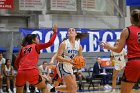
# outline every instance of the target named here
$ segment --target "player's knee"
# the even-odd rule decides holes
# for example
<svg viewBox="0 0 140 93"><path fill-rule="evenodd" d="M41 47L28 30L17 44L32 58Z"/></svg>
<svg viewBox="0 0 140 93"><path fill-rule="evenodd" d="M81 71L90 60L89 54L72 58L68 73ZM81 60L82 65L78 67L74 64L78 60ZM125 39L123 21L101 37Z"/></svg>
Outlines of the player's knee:
<svg viewBox="0 0 140 93"><path fill-rule="evenodd" d="M76 90L78 89L78 85L76 83L74 86L75 91Z"/></svg>
<svg viewBox="0 0 140 93"><path fill-rule="evenodd" d="M73 88L71 85L66 87L68 92L71 92Z"/></svg>
<svg viewBox="0 0 140 93"><path fill-rule="evenodd" d="M78 88L77 84L72 87L72 92L75 93L76 92Z"/></svg>
<svg viewBox="0 0 140 93"><path fill-rule="evenodd" d="M67 89L69 92L74 91L76 91L78 87L77 84L71 84L71 85L67 87Z"/></svg>

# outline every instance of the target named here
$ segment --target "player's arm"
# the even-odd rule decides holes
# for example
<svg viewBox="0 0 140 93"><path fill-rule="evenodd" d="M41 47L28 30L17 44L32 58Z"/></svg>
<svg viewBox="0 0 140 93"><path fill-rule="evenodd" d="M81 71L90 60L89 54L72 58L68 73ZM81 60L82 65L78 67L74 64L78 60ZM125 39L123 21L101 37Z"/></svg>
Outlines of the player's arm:
<svg viewBox="0 0 140 93"><path fill-rule="evenodd" d="M37 44L36 43L36 47L37 51L41 51L39 50L50 47L54 42L55 39L57 34L58 33L54 32L51 38L47 43Z"/></svg>
<svg viewBox="0 0 140 93"><path fill-rule="evenodd" d="M38 52L42 49L50 47L54 42L55 39L57 34L57 26L55 24L53 27L53 32L54 32L52 36L48 42L47 43L37 44L36 43L36 48Z"/></svg>
<svg viewBox="0 0 140 93"><path fill-rule="evenodd" d="M21 58L21 56L22 48L18 54L18 56L17 56L15 61L14 64L15 68L18 69L20 60Z"/></svg>
<svg viewBox="0 0 140 93"><path fill-rule="evenodd" d="M79 56L83 56L82 51L82 46L80 45L78 53Z"/></svg>
<svg viewBox="0 0 140 93"><path fill-rule="evenodd" d="M57 53L55 53L51 59L50 63L48 64L54 64L54 60L56 59Z"/></svg>
<svg viewBox="0 0 140 93"><path fill-rule="evenodd" d="M71 63L73 61L62 57L62 55L65 49L66 44L64 43L66 42L62 42L59 47L58 50L57 54L56 59L57 60L60 62L66 62Z"/></svg>
<svg viewBox="0 0 140 93"><path fill-rule="evenodd" d="M122 33L121 33L119 45L115 47L111 46L110 45L110 44L103 42L102 43L103 48L106 49L111 50L115 52L120 53L124 47L126 42L126 40L128 36L128 29L126 28L124 29L123 29Z"/></svg>

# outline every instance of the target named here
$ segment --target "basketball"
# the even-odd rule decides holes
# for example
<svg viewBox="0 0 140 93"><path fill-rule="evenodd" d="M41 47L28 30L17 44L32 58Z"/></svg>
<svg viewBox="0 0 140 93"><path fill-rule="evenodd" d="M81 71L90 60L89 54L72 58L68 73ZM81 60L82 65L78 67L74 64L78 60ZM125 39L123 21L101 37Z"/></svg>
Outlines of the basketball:
<svg viewBox="0 0 140 93"><path fill-rule="evenodd" d="M74 63L75 63L74 67L78 69L79 69L86 66L86 62L83 56L76 56L74 59Z"/></svg>

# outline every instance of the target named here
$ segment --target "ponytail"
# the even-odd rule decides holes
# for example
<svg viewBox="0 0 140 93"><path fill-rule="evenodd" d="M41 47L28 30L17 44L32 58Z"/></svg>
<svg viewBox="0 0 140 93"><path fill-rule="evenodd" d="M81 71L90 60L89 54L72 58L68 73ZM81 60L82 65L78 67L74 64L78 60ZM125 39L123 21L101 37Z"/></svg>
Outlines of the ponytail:
<svg viewBox="0 0 140 93"><path fill-rule="evenodd" d="M76 40L78 40L88 36L88 33L77 33Z"/></svg>
<svg viewBox="0 0 140 93"><path fill-rule="evenodd" d="M71 30L71 29L75 30L75 31L77 34L78 35L74 38L77 40L81 39L88 36L88 35L87 31L86 33L78 33L75 28L70 28L67 30Z"/></svg>
<svg viewBox="0 0 140 93"><path fill-rule="evenodd" d="M140 27L140 11L139 9L138 16L138 27Z"/></svg>
<svg viewBox="0 0 140 93"><path fill-rule="evenodd" d="M140 10L139 9L135 9L131 12L131 16L133 19L133 24L139 27L140 27Z"/></svg>

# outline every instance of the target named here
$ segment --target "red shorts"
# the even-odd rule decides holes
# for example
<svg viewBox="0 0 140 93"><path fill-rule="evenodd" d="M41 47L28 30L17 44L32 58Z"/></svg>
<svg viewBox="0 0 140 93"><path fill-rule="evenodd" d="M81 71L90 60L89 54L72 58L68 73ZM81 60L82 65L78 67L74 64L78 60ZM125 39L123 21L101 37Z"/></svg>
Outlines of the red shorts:
<svg viewBox="0 0 140 93"><path fill-rule="evenodd" d="M124 74L123 75L122 80L126 82L130 82L134 83L138 82L139 79L140 81L140 60L131 60L129 61L128 61L124 70Z"/></svg>
<svg viewBox="0 0 140 93"><path fill-rule="evenodd" d="M16 86L20 86L18 87L23 86L25 85L27 81L31 84L35 85L39 83L40 81L39 71L36 69L31 70L19 71L18 70L16 77Z"/></svg>

